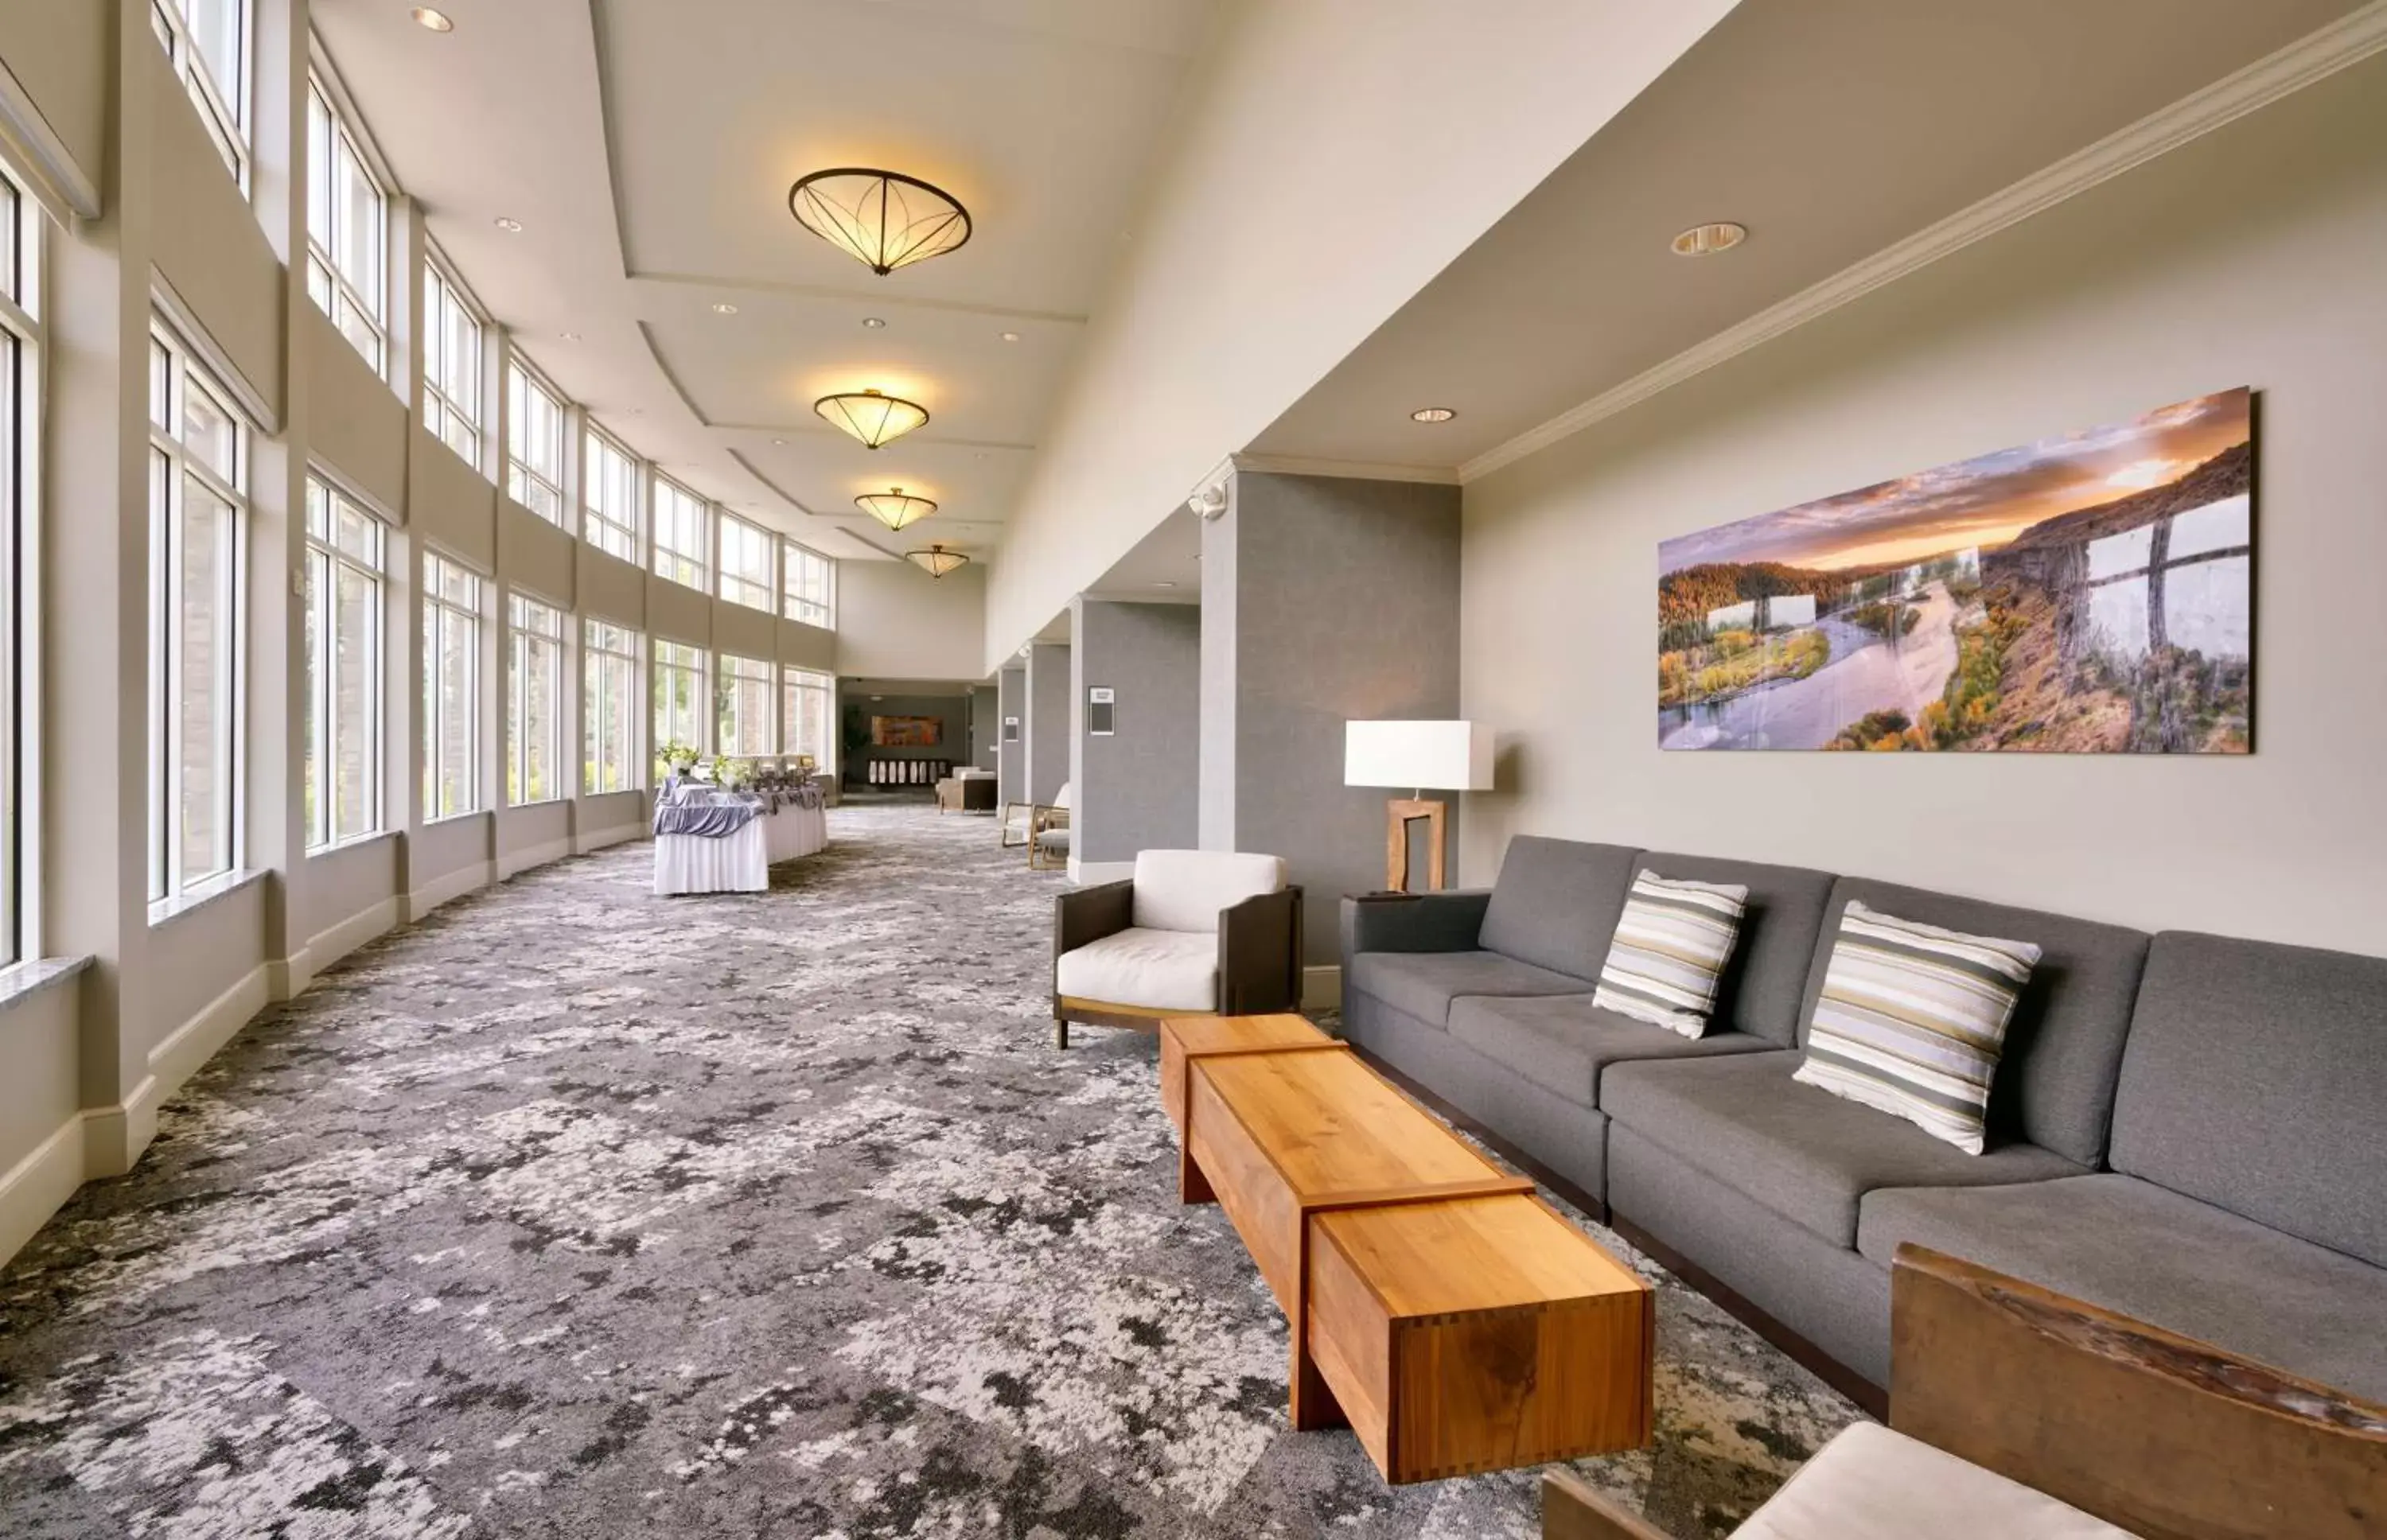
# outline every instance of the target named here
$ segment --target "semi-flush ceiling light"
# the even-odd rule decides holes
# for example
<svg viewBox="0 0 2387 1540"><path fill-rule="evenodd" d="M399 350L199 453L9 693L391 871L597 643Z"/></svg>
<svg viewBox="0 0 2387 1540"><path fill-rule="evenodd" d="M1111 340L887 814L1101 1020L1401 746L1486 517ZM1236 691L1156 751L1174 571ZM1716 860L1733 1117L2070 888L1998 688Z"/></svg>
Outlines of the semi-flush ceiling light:
<svg viewBox="0 0 2387 1540"><path fill-rule="evenodd" d="M888 492L861 495L854 499L856 504L891 531L898 531L935 512L939 505L933 500L905 493L901 486L891 486Z"/></svg>
<svg viewBox="0 0 2387 1540"><path fill-rule="evenodd" d="M861 168L840 168L814 172L792 184L788 197L791 213L801 225L884 275L899 268L954 250L966 242L972 231L969 214L956 199L932 185L896 172Z"/></svg>
<svg viewBox="0 0 2387 1540"><path fill-rule="evenodd" d="M1442 423L1453 420L1457 414L1455 410L1444 407L1430 407L1415 410L1409 415L1413 421L1422 423Z"/></svg>
<svg viewBox="0 0 2387 1540"><path fill-rule="evenodd" d="M454 24L451 19L438 9L427 6L413 7L411 13L412 19L420 25L435 32L445 33L452 32Z"/></svg>
<svg viewBox="0 0 2387 1540"><path fill-rule="evenodd" d="M966 554L949 549L941 544L932 543L927 549L905 551L905 559L929 573L932 577L940 578L967 563L971 559Z"/></svg>
<svg viewBox="0 0 2387 1540"><path fill-rule="evenodd" d="M725 301L713 304L712 309L714 313L725 316L733 316L739 313L739 308L736 304Z"/></svg>
<svg viewBox="0 0 2387 1540"><path fill-rule="evenodd" d="M1021 340L1021 334L1011 331L1005 331L999 334L1000 339L1006 343L1016 343Z"/></svg>
<svg viewBox="0 0 2387 1540"><path fill-rule="evenodd" d="M1677 256L1695 257L1714 254L1732 248L1745 241L1749 234L1747 227L1736 222L1719 221L1698 225L1679 233L1671 242L1671 248Z"/></svg>
<svg viewBox="0 0 2387 1540"><path fill-rule="evenodd" d="M524 227L519 220L510 217L497 217L494 222L499 229L509 234L521 233Z"/></svg>
<svg viewBox="0 0 2387 1540"><path fill-rule="evenodd" d="M884 329L888 322L882 318L874 316L863 318L862 325L868 329Z"/></svg>
<svg viewBox="0 0 2387 1540"><path fill-rule="evenodd" d="M928 423L929 415L924 407L873 388L862 392L831 394L815 401L816 414L875 450Z"/></svg>

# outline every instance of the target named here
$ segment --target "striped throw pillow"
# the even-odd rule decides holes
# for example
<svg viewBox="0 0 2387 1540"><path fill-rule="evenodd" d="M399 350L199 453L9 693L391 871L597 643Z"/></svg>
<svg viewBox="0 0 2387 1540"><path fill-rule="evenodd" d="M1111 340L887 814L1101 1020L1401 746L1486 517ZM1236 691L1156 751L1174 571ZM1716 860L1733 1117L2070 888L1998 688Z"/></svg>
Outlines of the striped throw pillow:
<svg viewBox="0 0 2387 1540"><path fill-rule="evenodd" d="M1972 1154L1983 1152L1989 1090L2014 1009L2042 952L2037 945L1974 936L1888 916L1852 901L1846 909L1811 1023L1805 1058L1793 1078L1838 1096L1906 1118L1932 1135Z"/></svg>
<svg viewBox="0 0 2387 1540"><path fill-rule="evenodd" d="M1663 878L1645 869L1638 874L1617 927L1595 991L1594 1004L1695 1038L1704 1035L1724 970L1736 943L1747 897L1746 887Z"/></svg>

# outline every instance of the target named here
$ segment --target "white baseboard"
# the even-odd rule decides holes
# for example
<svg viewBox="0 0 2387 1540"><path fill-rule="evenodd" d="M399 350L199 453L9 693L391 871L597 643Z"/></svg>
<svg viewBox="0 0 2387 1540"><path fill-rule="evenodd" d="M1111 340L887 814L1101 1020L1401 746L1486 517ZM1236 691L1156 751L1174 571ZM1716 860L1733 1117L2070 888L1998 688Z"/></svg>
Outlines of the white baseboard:
<svg viewBox="0 0 2387 1540"><path fill-rule="evenodd" d="M146 1076L123 1101L107 1106L83 1110L78 1117L82 1136L80 1153L84 1180L126 1175L155 1137L158 1097L155 1075Z"/></svg>
<svg viewBox="0 0 2387 1540"><path fill-rule="evenodd" d="M562 839L545 842L509 852L500 852L494 864L497 880L502 881L524 871L567 857L574 853L572 839L568 836Z"/></svg>
<svg viewBox="0 0 2387 1540"><path fill-rule="evenodd" d="M309 967L309 980L362 945L398 928L401 921L401 902L396 895L378 902L361 913L311 936L303 951Z"/></svg>
<svg viewBox="0 0 2387 1540"><path fill-rule="evenodd" d="M1302 1005L1305 1010L1339 1009L1342 1002L1342 970L1338 965L1307 966L1304 970Z"/></svg>
<svg viewBox="0 0 2387 1540"><path fill-rule="evenodd" d="M0 1263L14 1256L71 1196L84 1178L86 1129L83 1116L71 1117L4 1174L0 1174Z"/></svg>
<svg viewBox="0 0 2387 1540"><path fill-rule="evenodd" d="M1130 878L1134 876L1135 863L1131 860L1121 862L1088 862L1072 855L1068 862L1067 870L1068 880L1077 886L1089 886Z"/></svg>
<svg viewBox="0 0 2387 1540"><path fill-rule="evenodd" d="M443 904L489 885L496 880L494 864L487 861L476 861L412 890L406 896L401 921L410 924L426 915Z"/></svg>
<svg viewBox="0 0 2387 1540"><path fill-rule="evenodd" d="M272 1001L269 968L261 964L233 984L150 1050L147 1058L149 1076L146 1084L152 1102L163 1101L179 1088Z"/></svg>
<svg viewBox="0 0 2387 1540"><path fill-rule="evenodd" d="M644 824L629 824L585 834L576 834L573 840L574 853L587 854L622 843L648 837L650 827Z"/></svg>

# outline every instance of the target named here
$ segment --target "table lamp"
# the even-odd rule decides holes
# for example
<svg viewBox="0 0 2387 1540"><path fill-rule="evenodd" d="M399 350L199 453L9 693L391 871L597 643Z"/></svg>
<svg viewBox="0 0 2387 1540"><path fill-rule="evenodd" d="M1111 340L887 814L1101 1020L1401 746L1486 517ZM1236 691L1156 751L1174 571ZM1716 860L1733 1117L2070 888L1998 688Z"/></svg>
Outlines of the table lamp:
<svg viewBox="0 0 2387 1540"><path fill-rule="evenodd" d="M1387 890L1408 891L1409 825L1421 819L1427 823L1428 864L1426 891L1440 891L1445 886L1445 832L1447 803L1425 798L1425 790L1488 790L1494 788L1494 735L1488 726L1466 721L1347 721L1345 784L1354 787L1414 789L1412 797L1388 800L1387 852Z"/></svg>

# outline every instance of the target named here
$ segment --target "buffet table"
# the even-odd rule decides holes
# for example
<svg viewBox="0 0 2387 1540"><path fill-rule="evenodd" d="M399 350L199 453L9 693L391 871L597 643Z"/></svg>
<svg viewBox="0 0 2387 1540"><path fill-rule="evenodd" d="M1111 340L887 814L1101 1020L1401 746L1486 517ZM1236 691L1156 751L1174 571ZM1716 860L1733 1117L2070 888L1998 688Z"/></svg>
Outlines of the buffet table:
<svg viewBox="0 0 2387 1540"><path fill-rule="evenodd" d="M757 892L768 890L770 865L816 852L827 844L824 800L818 784L808 779L790 787L739 792L685 781L668 785L659 793L654 818L654 892L660 896L719 892Z"/></svg>

